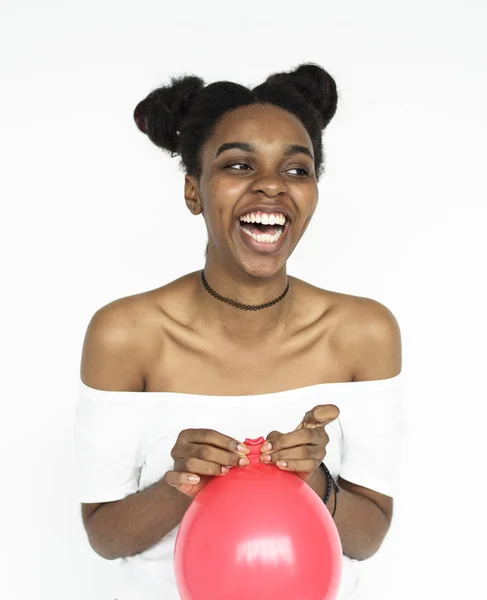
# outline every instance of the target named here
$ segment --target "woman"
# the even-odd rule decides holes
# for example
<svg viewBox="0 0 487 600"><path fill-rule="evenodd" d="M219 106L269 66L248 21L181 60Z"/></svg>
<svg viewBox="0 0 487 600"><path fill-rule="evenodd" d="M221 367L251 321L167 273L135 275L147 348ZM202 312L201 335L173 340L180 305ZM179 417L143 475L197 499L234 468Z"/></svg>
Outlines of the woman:
<svg viewBox="0 0 487 600"><path fill-rule="evenodd" d="M345 559L339 598L352 594L356 584L355 564L378 552L392 519L393 444L398 430L398 394L401 366L400 327L389 310L377 301L321 289L287 274L286 263L310 223L318 201L318 183L323 163L322 132L335 114L338 96L333 78L319 66L305 63L290 73L277 73L252 90L228 81L205 85L200 78L184 76L149 94L135 109L134 120L157 146L181 156L185 174L185 200L190 213L202 216L209 234L205 267L159 288L117 300L98 310L87 327L81 363L81 393L76 425L81 487L82 517L90 544L102 558L120 559L122 578L117 599L168 600L178 597L173 575L172 554L178 525L194 497L215 476L223 477L232 468L249 464L242 440L268 432L261 459L298 474L327 504L340 535ZM181 246L192 242L180 231Z"/></svg>

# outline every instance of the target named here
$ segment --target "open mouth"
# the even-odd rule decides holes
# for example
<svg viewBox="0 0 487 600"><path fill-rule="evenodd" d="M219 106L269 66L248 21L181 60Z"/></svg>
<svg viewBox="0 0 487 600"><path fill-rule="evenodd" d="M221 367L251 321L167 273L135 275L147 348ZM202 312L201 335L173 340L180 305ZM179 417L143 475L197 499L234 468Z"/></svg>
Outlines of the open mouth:
<svg viewBox="0 0 487 600"><path fill-rule="evenodd" d="M263 243L273 243L277 242L283 233L286 225L276 224L272 225L259 223L247 223L239 220L239 225L243 230L247 234L256 241Z"/></svg>
<svg viewBox="0 0 487 600"><path fill-rule="evenodd" d="M289 224L289 219L284 215L280 213L269 215L255 214L254 213L241 216L238 220L239 227L251 238L256 242L272 244L276 243L287 229Z"/></svg>
<svg viewBox="0 0 487 600"><path fill-rule="evenodd" d="M238 227L241 233L242 241L251 249L260 253L273 253L280 250L284 245L290 225L290 221L283 214L270 217L253 216L245 215L237 220Z"/></svg>

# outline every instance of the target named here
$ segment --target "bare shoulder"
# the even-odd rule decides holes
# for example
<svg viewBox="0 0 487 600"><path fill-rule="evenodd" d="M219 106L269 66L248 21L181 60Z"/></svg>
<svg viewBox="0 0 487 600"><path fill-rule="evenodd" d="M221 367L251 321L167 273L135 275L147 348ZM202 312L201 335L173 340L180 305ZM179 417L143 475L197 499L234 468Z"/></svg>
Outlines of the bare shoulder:
<svg viewBox="0 0 487 600"><path fill-rule="evenodd" d="M81 380L87 385L96 389L111 391L143 391L144 384L143 367L146 348L144 341L144 332L146 328L147 314L147 301L143 293L114 300L97 310L91 318L86 331L82 350L81 367Z"/></svg>
<svg viewBox="0 0 487 600"><path fill-rule="evenodd" d="M366 380L383 379L395 376L401 371L402 363L401 334L397 319L388 307L374 299L322 289L304 283L307 295L315 306L324 307L323 314L332 323L331 334L334 343L339 349L347 363L352 364L353 377L355 381Z"/></svg>
<svg viewBox="0 0 487 600"><path fill-rule="evenodd" d="M402 366L402 348L400 327L396 318L389 308L376 300L370 298L354 296L348 296L343 302L341 309L341 339L349 358L353 365L354 381L376 380L393 377L400 373Z"/></svg>
<svg viewBox="0 0 487 600"><path fill-rule="evenodd" d="M191 283L191 273L157 288L116 299L98 309L92 317L87 328L83 345L81 364L81 380L90 387L110 391L144 391L146 366L150 363L154 346L160 338L161 332L184 312L186 293Z"/></svg>

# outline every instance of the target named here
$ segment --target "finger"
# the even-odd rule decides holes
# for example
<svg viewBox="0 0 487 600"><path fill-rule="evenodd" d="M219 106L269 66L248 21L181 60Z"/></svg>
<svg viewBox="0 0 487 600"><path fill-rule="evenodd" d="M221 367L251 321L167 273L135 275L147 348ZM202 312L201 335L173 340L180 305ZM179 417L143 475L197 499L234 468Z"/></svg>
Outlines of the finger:
<svg viewBox="0 0 487 600"><path fill-rule="evenodd" d="M336 405L328 404L326 405L318 405L316 406L305 414L304 421L306 423L316 423L327 424L333 421L339 417L340 411Z"/></svg>
<svg viewBox="0 0 487 600"><path fill-rule="evenodd" d="M269 450L266 450L264 445L263 453L271 453L288 448L310 444L322 445L324 440L328 437L323 426L319 428L304 428L287 433L274 436L270 434L267 439L267 442L271 443L273 447Z"/></svg>
<svg viewBox="0 0 487 600"><path fill-rule="evenodd" d="M169 485L173 487L177 487L185 484L196 485L200 480L200 478L196 473L182 472L172 470L167 472L166 472L163 478Z"/></svg>
<svg viewBox="0 0 487 600"><path fill-rule="evenodd" d="M230 467L239 466L245 466L249 464L249 460L246 456L226 451L204 444L194 444L192 450L191 456L201 459L208 462L216 463L217 465Z"/></svg>
<svg viewBox="0 0 487 600"><path fill-rule="evenodd" d="M186 443L203 444L214 446L230 452L242 455L248 454L249 450L243 443L233 438L212 429L200 429L190 428L181 432L178 439ZM242 449L239 449L239 444Z"/></svg>
<svg viewBox="0 0 487 600"><path fill-rule="evenodd" d="M210 478L206 477L200 478L198 475L189 473L182 473L171 471L165 474L164 478L168 484L179 492L191 498L195 497ZM181 479L182 483L178 483Z"/></svg>
<svg viewBox="0 0 487 600"><path fill-rule="evenodd" d="M317 405L306 413L302 421L296 429L306 428L321 427L330 423L339 417L340 412L337 406L329 404L327 405Z"/></svg>
<svg viewBox="0 0 487 600"><path fill-rule="evenodd" d="M284 434L278 431L274 430L268 434L266 438L266 442L271 442L277 438L283 435Z"/></svg>
<svg viewBox="0 0 487 600"><path fill-rule="evenodd" d="M229 470L227 466L204 460L192 456L181 459L176 459L174 462L174 470L180 472L192 473L198 475L219 476L228 473Z"/></svg>
<svg viewBox="0 0 487 600"><path fill-rule="evenodd" d="M293 472L312 473L318 468L321 461L315 459L311 459L295 460L293 459L285 461L276 466L282 470L287 471Z"/></svg>
<svg viewBox="0 0 487 600"><path fill-rule="evenodd" d="M319 462L323 460L326 454L326 444L322 444L320 445L304 445L279 451L272 454L269 454L270 460L264 460L265 454L261 456L261 461L268 464L275 464L279 461L302 460L312 459Z"/></svg>

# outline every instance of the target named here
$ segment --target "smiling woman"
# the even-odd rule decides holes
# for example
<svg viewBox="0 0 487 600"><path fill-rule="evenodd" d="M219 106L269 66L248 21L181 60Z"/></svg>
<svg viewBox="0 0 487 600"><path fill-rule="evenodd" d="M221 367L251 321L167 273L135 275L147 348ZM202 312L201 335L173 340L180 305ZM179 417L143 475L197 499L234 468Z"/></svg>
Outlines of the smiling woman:
<svg viewBox="0 0 487 600"><path fill-rule="evenodd" d="M172 156L181 155L181 165L193 183L197 185L201 183L204 148L223 116L241 107L255 107L255 120L259 120L259 108L280 107L289 116L294 115L306 133L307 142L301 145L294 143L280 149L283 158L299 164L287 170L296 178L312 178L313 182L318 182L323 169L322 132L334 115L337 107L337 93L335 81L327 72L317 65L307 64L299 67L290 74L282 73L272 75L262 84L251 90L241 85L229 81L216 82L205 87L201 78L191 76L173 78L170 86L159 88L150 93L135 109L134 118L139 128L160 148L170 151ZM226 164L223 168L239 172L236 176L243 176L255 170L248 162L251 157L255 160L262 149L247 141L237 139L233 129L233 139L218 146L212 158L216 160L223 153L232 151L233 162ZM235 116L238 121L245 116L238 110ZM241 161L234 161L238 155L234 150L240 150ZM309 159L303 163L303 154ZM259 248L266 253L271 249ZM265 111L260 119L265 119ZM211 244L210 238L206 253Z"/></svg>
<svg viewBox="0 0 487 600"><path fill-rule="evenodd" d="M305 64L290 72L274 74L252 89L224 80L206 86L198 76L174 77L169 85L156 89L137 105L134 114L136 125L160 148L180 157L185 174L184 198L191 215L202 217L209 236L205 267L153 290L116 300L96 311L86 331L81 364L80 398L76 426L83 522L92 548L106 559L119 559L125 575L118 600L171 600L179 598L173 571L173 550L178 527L190 503L210 480L249 464L244 439L266 435L260 461L296 474L322 499L333 518L344 550L339 598L347 598L356 588L355 563L369 558L380 548L392 518L396 450L400 429L401 340L397 321L387 308L374 300L322 289L287 275L286 264L310 223L318 202L318 181L323 172L322 134L337 109L337 91L333 77L317 65Z"/></svg>

